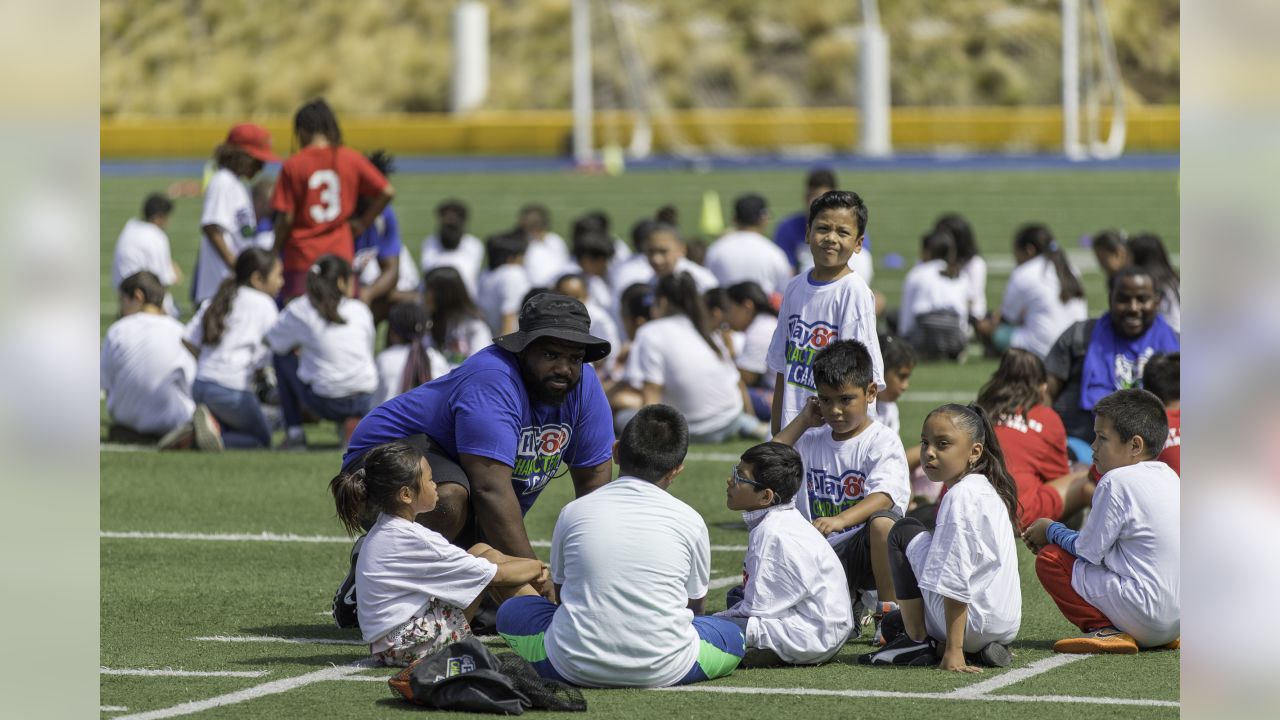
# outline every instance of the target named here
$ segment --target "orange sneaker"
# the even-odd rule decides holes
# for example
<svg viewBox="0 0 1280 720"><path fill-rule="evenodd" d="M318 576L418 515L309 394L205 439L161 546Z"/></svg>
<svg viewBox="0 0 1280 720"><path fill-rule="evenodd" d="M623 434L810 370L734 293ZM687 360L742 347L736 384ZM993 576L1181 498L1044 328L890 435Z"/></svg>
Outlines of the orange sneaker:
<svg viewBox="0 0 1280 720"><path fill-rule="evenodd" d="M1113 627L1106 627L1080 637L1060 640L1055 643L1053 648L1056 653L1087 654L1105 653L1112 654L1137 654L1138 646L1133 637Z"/></svg>
<svg viewBox="0 0 1280 720"><path fill-rule="evenodd" d="M1180 636L1172 641L1164 645L1160 646L1160 649L1171 650L1180 650Z"/></svg>

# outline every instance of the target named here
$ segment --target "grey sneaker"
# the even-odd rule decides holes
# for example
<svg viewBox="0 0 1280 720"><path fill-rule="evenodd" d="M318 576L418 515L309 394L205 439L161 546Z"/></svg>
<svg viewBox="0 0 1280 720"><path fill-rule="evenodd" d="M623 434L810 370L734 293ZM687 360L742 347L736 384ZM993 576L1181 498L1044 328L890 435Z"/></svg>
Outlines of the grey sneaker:
<svg viewBox="0 0 1280 720"><path fill-rule="evenodd" d="M219 423L207 407L202 404L197 406L191 422L194 428L195 444L198 449L206 451L221 452L224 448Z"/></svg>

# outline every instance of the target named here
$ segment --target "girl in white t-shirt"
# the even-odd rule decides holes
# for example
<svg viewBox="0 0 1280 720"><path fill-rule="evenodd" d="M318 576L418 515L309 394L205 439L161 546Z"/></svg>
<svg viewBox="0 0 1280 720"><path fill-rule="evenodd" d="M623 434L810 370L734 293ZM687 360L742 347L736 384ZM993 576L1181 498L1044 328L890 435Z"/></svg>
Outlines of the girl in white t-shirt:
<svg viewBox="0 0 1280 720"><path fill-rule="evenodd" d="M322 418L340 423L345 443L358 422L371 408L378 377L373 352L376 333L372 315L367 305L352 298L352 266L345 260L333 255L324 255L313 264L306 275L306 293L288 304L266 336L268 345L276 355L276 370L286 428L285 448L305 447L300 402Z"/></svg>
<svg viewBox="0 0 1280 720"><path fill-rule="evenodd" d="M732 330L743 333L743 345L735 360L741 378L746 388L752 404L752 409L757 418L768 422L770 416L776 375L769 370L767 360L768 349L778 322L777 313L759 285L751 281L733 284L725 290L728 302L725 313L726 321Z"/></svg>
<svg viewBox="0 0 1280 720"><path fill-rule="evenodd" d="M193 301L198 305L214 295L223 280L231 274L238 256L244 249L254 246L257 233L254 208L250 191L245 181L253 178L262 170L265 161L279 159L269 153L270 136L266 130L256 125L242 124L232 128L226 140L214 150L214 162L217 168L206 185L200 223L202 232L192 290Z"/></svg>
<svg viewBox="0 0 1280 720"><path fill-rule="evenodd" d="M251 246L236 259L234 276L225 279L212 300L201 307L187 326L184 339L198 354L198 365L193 388L193 399L209 408L219 423L224 446L231 448L268 448L271 443L271 431L254 389L256 374L266 367L272 356L262 340L278 319L278 311L274 298L283 285L282 264L273 253Z"/></svg>
<svg viewBox="0 0 1280 720"><path fill-rule="evenodd" d="M679 410L688 420L690 443L716 443L738 437L766 439L768 427L747 410L750 406L740 379L727 350L708 330L705 308L695 282L687 273L675 273L660 278L654 291L653 318L638 329L628 356L625 381L642 394L643 405L668 404ZM634 411L621 411L614 423L621 429L634 415Z"/></svg>
<svg viewBox="0 0 1280 720"><path fill-rule="evenodd" d="M424 303L431 321L430 331L426 337L430 347L437 348L452 367L456 367L468 358L492 343L493 334L479 309L473 301L461 276L454 267L442 266L434 269L426 274L424 282Z"/></svg>
<svg viewBox="0 0 1280 720"><path fill-rule="evenodd" d="M374 399L375 406L433 379L440 377L450 371L447 361L437 350L425 346L425 335L431 325L426 312L419 304L401 303L392 306L388 314L387 346L376 358L379 377L378 389Z"/></svg>
<svg viewBox="0 0 1280 720"><path fill-rule="evenodd" d="M897 522L889 534L889 559L905 633L889 640L883 649L859 659L866 665L937 665L949 671L981 672L979 665L1006 667L1012 660L1007 646L1016 638L1021 619L1021 599L1015 539L1018 522L1017 487L1006 469L1001 448L989 420L979 406L947 404L928 414L922 430L921 454L929 480L945 485L934 531L928 532L920 521L909 517Z"/></svg>
<svg viewBox="0 0 1280 720"><path fill-rule="evenodd" d="M518 328L518 316L523 299L532 287L527 271L523 264L528 242L521 234L508 232L493 235L486 240L489 269L480 275L476 302L482 309L492 332L495 337L515 332Z"/></svg>
<svg viewBox="0 0 1280 720"><path fill-rule="evenodd" d="M946 213L935 222L935 229L943 229L949 232L955 240L956 248L956 261L960 269L960 278L964 281L967 291L968 317L975 321L985 318L988 314L986 297L987 265L978 248L969 222L959 213Z"/></svg>
<svg viewBox="0 0 1280 720"><path fill-rule="evenodd" d="M354 569L359 625L373 657L384 665L405 666L471 634L469 623L486 592L498 603L517 595L537 595L529 583L546 584L549 567L536 559L509 557L482 543L465 550L449 543L446 538L415 520L436 507L438 496L430 465L419 449L406 442L397 441L375 447L329 483L340 521L352 536L366 528L366 512L378 513L361 545Z"/></svg>
<svg viewBox="0 0 1280 720"><path fill-rule="evenodd" d="M921 241L921 262L908 272L904 282L896 333L908 340L925 359L956 359L965 349L968 339L969 305L969 288L960 273L955 240L947 230L935 229L926 234Z"/></svg>
<svg viewBox="0 0 1280 720"><path fill-rule="evenodd" d="M1076 272L1046 226L1034 223L1021 227L1014 237L1013 252L1017 265L1011 273L999 311L994 317L977 324L976 331L993 350L1002 352L1010 347L1026 349L1044 358L1058 337L1073 323L1086 319L1087 311L1084 288Z"/></svg>

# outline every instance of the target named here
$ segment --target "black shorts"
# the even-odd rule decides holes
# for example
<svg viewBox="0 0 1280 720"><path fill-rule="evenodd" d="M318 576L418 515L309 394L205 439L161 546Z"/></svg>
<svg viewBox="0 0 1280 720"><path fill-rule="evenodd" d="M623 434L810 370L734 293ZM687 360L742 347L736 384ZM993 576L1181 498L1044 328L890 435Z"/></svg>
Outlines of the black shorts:
<svg viewBox="0 0 1280 720"><path fill-rule="evenodd" d="M855 600L857 591L876 589L876 584L871 561L871 551L869 525L873 519L882 517L891 519L896 522L904 517L895 509L874 512L860 529L833 547L844 567L850 592Z"/></svg>
<svg viewBox="0 0 1280 720"><path fill-rule="evenodd" d="M470 496L470 484L467 476L459 464L448 456L440 445L426 434L415 434L399 440L416 448L427 459L432 471L432 477L437 485L450 483L462 486ZM479 541L473 510L469 506L468 519L463 529L453 543L462 547L469 547ZM344 471L353 472L363 467L366 452L353 459ZM368 512L364 523L366 531L371 527L377 516L377 511Z"/></svg>

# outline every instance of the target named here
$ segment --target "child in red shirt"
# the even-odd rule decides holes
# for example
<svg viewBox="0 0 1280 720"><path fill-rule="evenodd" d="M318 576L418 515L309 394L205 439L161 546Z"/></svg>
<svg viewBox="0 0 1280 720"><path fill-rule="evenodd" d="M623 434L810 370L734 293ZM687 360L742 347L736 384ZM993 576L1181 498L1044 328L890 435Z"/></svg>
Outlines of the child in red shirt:
<svg viewBox="0 0 1280 720"><path fill-rule="evenodd" d="M1023 529L1040 517L1057 520L1071 516L1088 504L1085 486L1089 483L1084 472L1070 473L1064 425L1055 411L1043 402L1048 378L1040 357L1026 350L1012 349L1005 353L998 368L980 392L977 401L992 419L995 433L1005 453L1006 466L1016 482L1020 507L1020 524Z"/></svg>
<svg viewBox="0 0 1280 720"><path fill-rule="evenodd" d="M283 164L272 198L272 209L277 211L275 251L283 256L285 279L283 294L286 300L304 294L306 273L317 258L331 253L351 263L354 253L354 241L378 216L392 199L395 191L383 175L360 153L343 145L341 132L334 113L322 98L306 103L295 115L294 132L301 149ZM362 215L355 217L356 199L361 196L374 198Z"/></svg>

